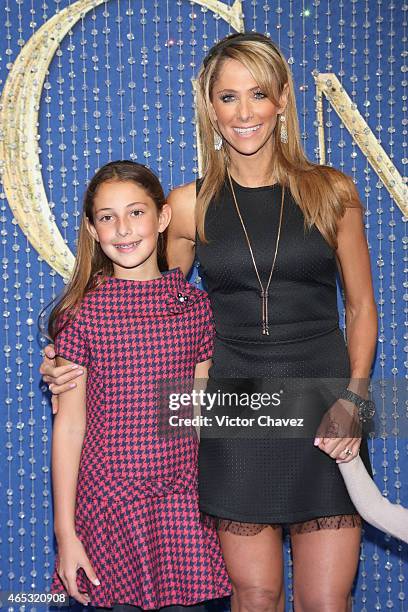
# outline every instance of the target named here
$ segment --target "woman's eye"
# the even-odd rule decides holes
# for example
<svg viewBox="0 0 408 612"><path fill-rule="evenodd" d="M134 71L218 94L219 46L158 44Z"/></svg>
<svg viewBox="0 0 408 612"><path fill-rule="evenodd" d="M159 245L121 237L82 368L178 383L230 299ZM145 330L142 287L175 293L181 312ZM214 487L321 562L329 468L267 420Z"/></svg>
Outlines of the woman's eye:
<svg viewBox="0 0 408 612"><path fill-rule="evenodd" d="M112 215L105 215L101 217L100 217L99 221L104 222L106 222L112 219Z"/></svg>
<svg viewBox="0 0 408 612"><path fill-rule="evenodd" d="M131 213L132 215L137 217L141 215L142 213L143 215L143 211L139 210L133 210Z"/></svg>
<svg viewBox="0 0 408 612"><path fill-rule="evenodd" d="M233 100L234 98L235 97L231 94L225 94L220 97L220 98L222 102L226 102L227 103Z"/></svg>
<svg viewBox="0 0 408 612"><path fill-rule="evenodd" d="M267 96L262 92L260 91L256 91L255 93L254 91L254 97L257 99L263 99Z"/></svg>

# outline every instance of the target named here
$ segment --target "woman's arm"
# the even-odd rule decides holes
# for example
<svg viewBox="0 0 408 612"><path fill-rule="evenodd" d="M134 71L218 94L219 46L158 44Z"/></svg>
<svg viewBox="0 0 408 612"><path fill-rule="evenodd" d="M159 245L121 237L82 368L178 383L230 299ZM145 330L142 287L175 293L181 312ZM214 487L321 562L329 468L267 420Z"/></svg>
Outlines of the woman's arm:
<svg viewBox="0 0 408 612"><path fill-rule="evenodd" d="M85 604L89 603L89 595L79 593L76 583L76 573L79 567L83 567L88 577L94 584L98 584L97 579L75 530L75 510L77 482L82 448L86 427L86 370L84 367L84 375L77 381L77 387L60 396L58 413L54 420L52 440L52 470L54 509L54 529L58 545L59 566L58 573L68 593L79 601ZM57 356L57 366L72 365L69 361Z"/></svg>
<svg viewBox="0 0 408 612"><path fill-rule="evenodd" d="M84 371L82 367L74 363L62 360L69 365L63 365L57 366L56 361L56 356L53 343L45 347L44 352L44 358L40 367L40 372L45 383L48 383L52 395L51 399L53 415L58 412L58 395L76 387L75 379L83 376Z"/></svg>
<svg viewBox="0 0 408 612"><path fill-rule="evenodd" d="M373 289L369 254L364 229L362 208L347 208L344 216L338 226L338 241L337 258L345 294L346 326L348 351L350 359L351 375L350 388L361 395L366 395L368 382L375 351L377 338L377 312Z"/></svg>
<svg viewBox="0 0 408 612"><path fill-rule="evenodd" d="M346 305L347 344L350 361L351 375L348 387L359 395L367 397L368 391L368 382L375 351L377 336L377 313L373 290L369 255L364 230L362 206L357 207L347 207L344 215L338 224L338 231L337 235L338 245L336 255L345 295ZM351 461L358 452L362 438L345 436L341 438L318 438L315 443L322 450L338 461ZM350 402L341 400L336 408L344 415L346 410L353 419L356 414L356 407ZM345 457L343 452L347 447L353 454ZM357 192L352 200L358 200ZM350 428L354 424L350 420Z"/></svg>
<svg viewBox="0 0 408 612"><path fill-rule="evenodd" d="M196 186L194 181L171 191L166 202L171 206L172 212L172 217L168 228L167 241L167 257L169 268L179 267L186 276L190 270L194 261L195 251L195 235L196 231L195 216Z"/></svg>

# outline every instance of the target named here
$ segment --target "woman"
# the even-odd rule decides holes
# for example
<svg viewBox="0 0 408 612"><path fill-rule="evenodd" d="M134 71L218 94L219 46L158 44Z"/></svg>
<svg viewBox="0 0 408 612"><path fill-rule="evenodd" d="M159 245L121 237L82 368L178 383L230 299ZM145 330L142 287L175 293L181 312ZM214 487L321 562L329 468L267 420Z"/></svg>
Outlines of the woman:
<svg viewBox="0 0 408 612"><path fill-rule="evenodd" d="M170 267L178 266L187 274L196 254L200 262L214 313L217 334L209 387L214 390L227 378L233 387L236 379L316 380L308 396L313 409L307 413L307 422L316 424L317 438L299 437L278 440L265 437L229 437L223 432L213 438L203 437L200 446L200 503L202 511L216 519L225 560L233 587L232 609L237 612L284 610L282 528L288 525L291 535L294 570L294 601L296 611L343 611L351 609L350 591L358 564L361 522L347 493L336 463L351 461L359 452L368 468L367 446L356 431L357 412L362 417L371 408L366 401L367 382L374 354L377 328L369 258L364 232L361 206L353 181L334 169L309 163L301 147L292 77L280 50L264 35L249 33L229 36L211 49L198 75L197 112L203 149L204 179L175 189L168 198L173 214L168 236L168 258ZM347 348L339 328L336 295L336 262L346 295ZM64 391L75 374L43 365L46 380L63 386L52 391ZM296 412L303 404L304 394L289 406Z"/></svg>

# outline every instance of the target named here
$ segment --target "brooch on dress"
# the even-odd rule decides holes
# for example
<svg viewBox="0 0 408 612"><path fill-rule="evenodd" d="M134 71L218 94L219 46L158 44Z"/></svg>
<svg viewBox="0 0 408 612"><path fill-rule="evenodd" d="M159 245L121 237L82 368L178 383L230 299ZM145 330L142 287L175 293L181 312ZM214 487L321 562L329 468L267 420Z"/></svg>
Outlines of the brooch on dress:
<svg viewBox="0 0 408 612"><path fill-rule="evenodd" d="M183 295L182 293L178 292L177 294L177 298L179 302L183 303L188 301L189 300L189 296L187 295Z"/></svg>

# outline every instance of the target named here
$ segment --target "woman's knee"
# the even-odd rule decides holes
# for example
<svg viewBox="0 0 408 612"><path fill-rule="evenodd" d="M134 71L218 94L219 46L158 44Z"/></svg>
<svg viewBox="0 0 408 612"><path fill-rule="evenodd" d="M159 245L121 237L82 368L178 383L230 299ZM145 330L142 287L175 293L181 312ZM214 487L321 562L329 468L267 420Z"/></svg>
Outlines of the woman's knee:
<svg viewBox="0 0 408 612"><path fill-rule="evenodd" d="M239 586L233 585L233 595L235 599L235 603L238 604L237 609L241 612L277 612L284 608L282 605L283 599L283 585L275 587L247 586Z"/></svg>
<svg viewBox="0 0 408 612"><path fill-rule="evenodd" d="M320 592L304 592L301 594L294 592L294 609L298 612L347 612L351 611L351 594Z"/></svg>

